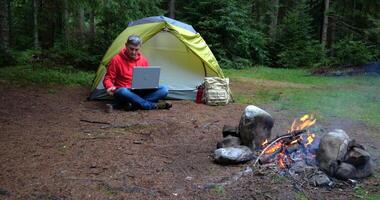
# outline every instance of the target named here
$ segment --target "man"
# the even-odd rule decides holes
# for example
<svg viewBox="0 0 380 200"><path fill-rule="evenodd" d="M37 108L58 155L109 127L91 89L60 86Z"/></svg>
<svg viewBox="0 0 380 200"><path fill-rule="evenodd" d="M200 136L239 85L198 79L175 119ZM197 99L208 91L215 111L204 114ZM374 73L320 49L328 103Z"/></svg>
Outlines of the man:
<svg viewBox="0 0 380 200"><path fill-rule="evenodd" d="M106 89L107 93L115 98L115 104L107 104L107 109L112 110L113 107L124 107L129 110L132 109L142 109L146 110L157 109L170 109L172 105L168 102L164 102L156 103L160 100L166 97L168 93L168 87L160 85L158 89L134 90L131 89L133 73L133 68L137 66L142 67L149 67L149 62L140 52L142 41L137 35L130 35L123 49L116 55L112 58L108 65L107 71L104 78L103 83Z"/></svg>

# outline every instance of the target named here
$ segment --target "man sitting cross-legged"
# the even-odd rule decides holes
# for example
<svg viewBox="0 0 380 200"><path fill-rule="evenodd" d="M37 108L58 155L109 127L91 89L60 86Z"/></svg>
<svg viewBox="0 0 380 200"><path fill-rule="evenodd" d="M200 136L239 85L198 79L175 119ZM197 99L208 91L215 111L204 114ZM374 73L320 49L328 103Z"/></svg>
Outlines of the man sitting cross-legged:
<svg viewBox="0 0 380 200"><path fill-rule="evenodd" d="M133 72L133 68L137 66L142 67L148 67L150 62L139 52L142 41L137 35L130 35L123 49L116 55L112 58L108 65L107 71L104 78L103 83L106 89L107 93L115 98L115 104L107 104L107 109L111 109L114 107L123 107L129 110L136 109L142 109L146 110L157 109L170 109L172 105L168 102L159 102L159 100L164 99L168 94L168 87L161 85L156 89L133 90L131 89Z"/></svg>

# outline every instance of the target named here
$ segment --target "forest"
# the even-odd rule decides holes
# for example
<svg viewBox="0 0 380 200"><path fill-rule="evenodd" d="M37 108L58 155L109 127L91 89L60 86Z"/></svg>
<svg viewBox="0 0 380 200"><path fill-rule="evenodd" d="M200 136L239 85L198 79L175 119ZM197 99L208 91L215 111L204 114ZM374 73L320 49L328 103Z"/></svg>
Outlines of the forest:
<svg viewBox="0 0 380 200"><path fill-rule="evenodd" d="M144 17L162 15L190 24L201 34L213 52L222 68L233 68L238 69L261 65L273 67L295 68L338 67L356 66L378 60L380 56L380 1L360 0L290 0L286 1L274 0L266 1L260 0L77 0L0 0L0 65L5 66L36 63L47 66L71 66L75 68L87 70L96 70L103 55L117 35L125 29L130 21L136 20Z"/></svg>

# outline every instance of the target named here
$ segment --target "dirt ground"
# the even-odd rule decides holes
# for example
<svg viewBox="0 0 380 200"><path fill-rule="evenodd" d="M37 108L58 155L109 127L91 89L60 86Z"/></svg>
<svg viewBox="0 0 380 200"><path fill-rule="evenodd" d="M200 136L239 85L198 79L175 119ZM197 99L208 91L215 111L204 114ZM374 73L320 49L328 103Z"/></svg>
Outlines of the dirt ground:
<svg viewBox="0 0 380 200"><path fill-rule="evenodd" d="M176 199L298 199L305 197L312 199L350 199L359 198L351 185L347 184L332 189L308 187L299 188L286 178L270 173L253 173L223 187L205 188L209 183L220 182L245 168L248 164L232 166L221 166L213 163L212 155L217 143L222 137L222 125L237 125L242 112L246 105L232 104L221 107L212 107L188 101L173 101L173 108L169 110L128 112L117 110L111 113L104 113L104 102L87 101L88 88L78 87L39 88L35 86L21 88L3 84L0 88L1 93L0 116L0 199ZM380 129L369 126L362 122L336 118L323 120L318 125L326 130L341 128L364 145L375 158L375 163L379 163ZM293 119L304 113L294 116L287 110L277 110L268 105L256 105L270 112L276 121L271 135L285 133ZM379 193L378 169L375 176L358 182L370 193Z"/></svg>

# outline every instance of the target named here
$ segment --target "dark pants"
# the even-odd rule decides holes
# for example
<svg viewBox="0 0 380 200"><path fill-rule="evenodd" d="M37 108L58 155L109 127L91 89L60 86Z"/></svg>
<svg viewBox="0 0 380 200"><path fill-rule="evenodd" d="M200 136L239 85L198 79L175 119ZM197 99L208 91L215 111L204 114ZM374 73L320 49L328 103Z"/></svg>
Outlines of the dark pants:
<svg viewBox="0 0 380 200"><path fill-rule="evenodd" d="M166 86L159 86L159 88L155 89L132 90L128 88L118 88L115 93L114 96L117 104L121 105L129 102L133 104L132 105L142 109L147 110L155 109L156 107L156 103L160 100L164 98L168 95L168 87Z"/></svg>

